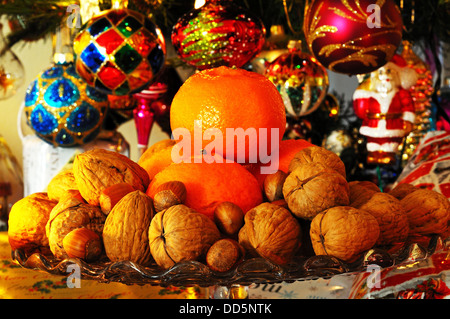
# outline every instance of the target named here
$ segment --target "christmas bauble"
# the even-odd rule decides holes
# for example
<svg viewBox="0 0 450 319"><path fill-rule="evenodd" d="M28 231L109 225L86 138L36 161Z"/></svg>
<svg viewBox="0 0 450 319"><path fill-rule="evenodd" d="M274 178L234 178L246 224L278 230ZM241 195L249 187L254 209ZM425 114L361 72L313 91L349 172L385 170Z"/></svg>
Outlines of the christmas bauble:
<svg viewBox="0 0 450 319"><path fill-rule="evenodd" d="M415 111L415 120L413 130L409 133L405 139L402 150L402 158L403 164L406 164L413 154L426 133L432 130L435 122L431 104L431 98L434 91L433 82L433 76L429 66L420 58L414 53L411 42L403 41L403 50L401 55L405 60L407 66L415 71L417 75L417 81L409 90L414 103Z"/></svg>
<svg viewBox="0 0 450 319"><path fill-rule="evenodd" d="M343 0L339 1L331 0L315 0L305 7L304 30L307 43L314 56L327 68L333 71L350 75L369 73L379 68L391 60L402 39L402 28L403 24L400 11L393 0L378 1L374 4L372 0Z"/></svg>
<svg viewBox="0 0 450 319"><path fill-rule="evenodd" d="M83 26L75 38L73 47L76 58L76 71L87 83L106 94L117 95L124 95L140 91L151 83L162 70L164 64L166 51L164 39L160 30L149 18L138 12L126 9L112 9L101 13L93 18Z"/></svg>
<svg viewBox="0 0 450 319"><path fill-rule="evenodd" d="M262 49L251 61L251 65L252 71L262 74L264 73L269 64L273 62L276 58L283 54L288 52L287 46L288 42L288 37L284 31L283 25L272 25L270 28L270 36L266 39Z"/></svg>
<svg viewBox="0 0 450 319"><path fill-rule="evenodd" d="M288 43L289 52L283 54L270 63L265 72L265 76L276 86L282 97L286 108L286 116L297 117L308 115L318 108L326 96L329 82L327 73L325 68L317 62L315 58L308 54L301 51L301 42L292 40Z"/></svg>
<svg viewBox="0 0 450 319"><path fill-rule="evenodd" d="M241 67L252 59L256 54L260 52L264 44L266 31L262 22L250 12L238 6L234 5L231 0L207 0L204 6L194 9L181 17L174 26L171 38L175 49L179 57L188 64L193 66L201 70L220 66Z"/></svg>
<svg viewBox="0 0 450 319"><path fill-rule="evenodd" d="M431 98L434 91L433 82L433 75L429 66L429 65L416 55L412 48L412 44L407 41L403 41L403 50L401 56L406 60L407 66L411 68L416 72L418 77L417 81L409 90L413 98L416 112L423 112L430 108L431 104Z"/></svg>
<svg viewBox="0 0 450 319"><path fill-rule="evenodd" d="M108 106L107 96L87 85L76 73L73 63L63 63L53 65L39 74L35 80L28 87L25 98L25 112L28 124L40 138L55 146L68 147L82 145L91 141L97 136L100 131Z"/></svg>

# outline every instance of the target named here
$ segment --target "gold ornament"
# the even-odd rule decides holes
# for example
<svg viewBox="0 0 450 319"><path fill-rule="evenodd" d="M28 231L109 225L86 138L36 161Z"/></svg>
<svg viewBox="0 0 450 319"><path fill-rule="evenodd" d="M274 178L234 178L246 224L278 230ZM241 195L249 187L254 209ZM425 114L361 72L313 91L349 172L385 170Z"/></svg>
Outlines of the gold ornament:
<svg viewBox="0 0 450 319"><path fill-rule="evenodd" d="M2 67L0 67L0 89L3 93L5 96L9 89L14 83L14 79L11 78L9 74L6 73L4 68Z"/></svg>

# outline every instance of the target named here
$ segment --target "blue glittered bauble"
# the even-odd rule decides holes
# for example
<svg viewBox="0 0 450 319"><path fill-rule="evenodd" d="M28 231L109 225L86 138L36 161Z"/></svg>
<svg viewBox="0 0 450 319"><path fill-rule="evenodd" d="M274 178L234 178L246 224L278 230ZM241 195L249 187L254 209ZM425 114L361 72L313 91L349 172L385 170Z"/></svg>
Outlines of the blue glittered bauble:
<svg viewBox="0 0 450 319"><path fill-rule="evenodd" d="M108 106L108 100L106 95L87 85L76 72L73 63L65 63L63 64L55 64L41 73L28 87L25 98L25 112L28 124L40 138L55 146L68 147L82 145L93 140L99 134Z"/></svg>
<svg viewBox="0 0 450 319"><path fill-rule="evenodd" d="M151 20L141 13L126 9L111 9L96 16L83 26L73 41L73 47L76 58L76 69L79 75L90 85L106 94L113 95L125 95L138 92L147 87L159 74L164 66L166 50L164 39L160 30Z"/></svg>

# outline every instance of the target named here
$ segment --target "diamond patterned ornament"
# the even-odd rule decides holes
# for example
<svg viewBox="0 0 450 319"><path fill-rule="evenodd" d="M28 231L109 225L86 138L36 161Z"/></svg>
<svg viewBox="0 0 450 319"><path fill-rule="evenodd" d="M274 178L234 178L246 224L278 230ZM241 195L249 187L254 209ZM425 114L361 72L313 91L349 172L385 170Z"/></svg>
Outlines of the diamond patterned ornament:
<svg viewBox="0 0 450 319"><path fill-rule="evenodd" d="M99 133L108 107L107 95L103 94L87 84L76 72L73 62L66 63L56 63L39 74L28 87L25 97L25 112L28 124L38 137L51 144L58 147L71 147L85 144L95 139Z"/></svg>
<svg viewBox="0 0 450 319"><path fill-rule="evenodd" d="M139 12L123 8L106 10L93 18L81 28L74 40L73 46L76 59L76 71L87 83L103 93L120 96L141 91L155 79L162 69L164 64L166 51L164 38L159 28L148 18Z"/></svg>

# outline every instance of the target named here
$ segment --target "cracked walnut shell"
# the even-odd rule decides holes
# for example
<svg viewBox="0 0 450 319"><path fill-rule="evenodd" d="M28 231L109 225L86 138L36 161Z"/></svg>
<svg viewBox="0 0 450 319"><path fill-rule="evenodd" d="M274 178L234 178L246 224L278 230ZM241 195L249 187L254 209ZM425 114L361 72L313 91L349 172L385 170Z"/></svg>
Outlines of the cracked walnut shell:
<svg viewBox="0 0 450 319"><path fill-rule="evenodd" d="M161 267L165 269L169 268L179 262L191 260L198 260L205 257L207 252L213 243L220 239L220 233L217 227L211 219L205 215L194 210L182 204L170 207L156 214L150 225L149 232L149 241L151 253L156 263Z"/></svg>
<svg viewBox="0 0 450 319"><path fill-rule="evenodd" d="M343 206L349 204L349 188L348 183L345 178L334 170L326 167L318 163L309 163L297 166L287 177L283 186L283 194L286 201L291 212L297 217L310 220L319 213L329 208L336 206Z"/></svg>
<svg viewBox="0 0 450 319"><path fill-rule="evenodd" d="M257 255L269 260L274 263L282 265L290 261L301 246L301 229L300 225L293 215L286 209L278 205L265 202L248 211L245 215L245 222L238 234L239 242L250 255Z"/></svg>
<svg viewBox="0 0 450 319"><path fill-rule="evenodd" d="M149 184L149 177L147 172L136 163L127 157L117 152L101 149L93 149L80 154L75 157L73 165L73 172L78 189L85 200L92 205L98 206L101 193L104 189L113 185L124 182L129 184L135 189L145 192Z"/></svg>
<svg viewBox="0 0 450 319"><path fill-rule="evenodd" d="M318 214L311 222L310 235L313 248L316 255L328 255L333 256L347 262L353 262L365 251L373 247L379 236L380 230L377 220L370 214L364 211L348 206L341 206L331 208Z"/></svg>

